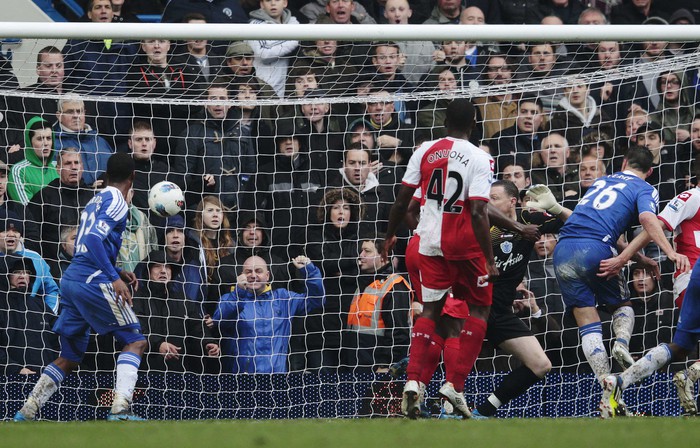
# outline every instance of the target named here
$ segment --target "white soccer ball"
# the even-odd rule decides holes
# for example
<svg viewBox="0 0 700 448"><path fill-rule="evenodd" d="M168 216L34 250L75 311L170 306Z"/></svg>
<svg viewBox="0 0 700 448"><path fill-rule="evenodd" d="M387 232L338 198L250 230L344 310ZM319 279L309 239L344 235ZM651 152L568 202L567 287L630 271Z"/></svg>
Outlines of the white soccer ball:
<svg viewBox="0 0 700 448"><path fill-rule="evenodd" d="M164 218L176 215L181 212L185 205L184 196L182 191L179 186L172 182L167 181L163 181L154 185L149 192L148 202L150 210L157 215Z"/></svg>

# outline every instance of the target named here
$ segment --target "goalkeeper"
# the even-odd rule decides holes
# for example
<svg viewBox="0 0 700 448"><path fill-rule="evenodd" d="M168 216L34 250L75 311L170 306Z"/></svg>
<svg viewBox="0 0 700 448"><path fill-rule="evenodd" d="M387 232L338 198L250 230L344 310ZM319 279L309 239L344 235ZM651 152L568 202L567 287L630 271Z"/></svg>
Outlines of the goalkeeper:
<svg viewBox="0 0 700 448"><path fill-rule="evenodd" d="M490 233L495 261L501 275L494 281L493 301L487 324L486 338L494 345L513 355L521 361L523 365L510 373L484 403L478 405L472 413L472 418L485 418L495 415L497 408L525 392L547 374L551 368L551 363L537 340L529 328L515 313L513 307L516 297L518 286L524 278L535 242L509 230L492 226ZM501 180L493 183L490 192L490 205L494 206L507 217L525 225L536 225L541 233L557 233L572 212L558 203L549 188L544 185L533 185L527 192L527 209L516 209L519 191L513 182ZM443 312L443 318L449 316L457 321L469 315L467 304L448 297ZM462 371L461 375L453 377L455 381L465 381L469 371ZM470 366L474 365L474 358L462 364ZM541 318L541 311L530 316L530 318ZM532 208L548 212L531 210Z"/></svg>

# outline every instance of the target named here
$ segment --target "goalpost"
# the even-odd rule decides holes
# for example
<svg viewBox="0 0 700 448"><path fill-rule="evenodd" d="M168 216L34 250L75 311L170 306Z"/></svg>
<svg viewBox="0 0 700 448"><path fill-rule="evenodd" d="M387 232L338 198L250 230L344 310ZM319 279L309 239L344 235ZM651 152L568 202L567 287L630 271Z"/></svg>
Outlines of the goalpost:
<svg viewBox="0 0 700 448"><path fill-rule="evenodd" d="M398 416L403 377L390 378L384 360L397 361L408 352L409 326L377 332L374 346L348 325L349 307L356 290L369 284L356 267L365 234L384 231L402 171L416 144L444 136L444 107L452 98L467 97L477 105L479 123L472 139L495 157L497 177L511 179L521 188L541 181L548 184L560 201L573 208L595 176L618 169L627 146L661 135L664 143L655 148L655 183L664 205L696 182L694 160L700 148L700 120L693 119L700 92L700 26L364 25L305 25L301 26L160 24L0 23L0 38L22 38L25 64L14 69L20 79L37 71L36 54L52 42L64 52L65 70L46 66L35 83L1 84L0 159L12 167L23 159L26 121L38 114L54 126L54 147L69 141L85 154L102 143L110 151L133 151L130 131L135 122L148 122L156 137L153 169L133 201L144 216L131 224L123 266L138 266L144 254L174 244L166 235L182 226L147 217L148 209L140 200L152 184L169 176L186 190L182 261L172 262L186 284L179 289L186 300L199 302L201 314L214 314L217 298L232 290L247 255L262 253L273 275L272 286L302 293L305 284L287 264L292 257L305 253L323 270L326 304L307 313L286 310L274 316L250 312L233 315L213 334L199 316L181 315L169 317L200 336L198 349L184 348L182 366L159 360L158 347L143 362L134 403L137 413L154 419L373 417ZM498 410L501 417L594 416L601 391L578 347L579 337L572 318L566 316L551 265L552 239L547 236L530 263L524 285L534 298L517 305L555 367L526 394ZM51 310L45 309L37 325L36 296L10 290L3 263L0 294L21 299L25 317L18 320L9 298L0 310L0 415L7 420L16 412L38 377L19 373L24 368L39 373L38 359L51 360L57 346L50 339ZM103 418L111 401L113 354L118 348L100 339L89 351L80 372L68 378L40 415L55 420ZM633 267L627 274L637 316L631 350L635 357L670 338L678 316L671 297L672 270L652 247L646 252L660 262L664 276L657 286ZM69 256L70 228L80 206L44 203L27 193L30 205L11 208L23 223L23 245L43 256L57 285ZM631 411L652 415L679 415L680 409L670 377L682 365L674 365L624 393ZM468 402L482 403L517 361L486 343L464 390ZM209 232L195 208L204 195L220 199L230 226L229 246L214 256L202 240L222 232ZM332 223L331 212L320 207L325 191L340 186L353 189L366 207L359 223ZM184 64L190 40L213 40L222 62L206 83ZM284 369L260 373L270 362L270 352L247 357L260 341L291 336L269 331L275 319L286 320L292 338L281 344ZM154 67L139 44L140 39L170 40L168 66L146 73ZM342 170L348 148L368 149L372 169L365 168L355 185L352 170ZM88 127L76 132L61 109L71 102L84 105ZM297 46L263 60L261 42L299 41ZM264 230L250 249L244 231L251 221ZM206 338L222 346L221 358L208 357L201 345ZM254 51L255 76L240 70L242 57ZM40 336L39 348L16 345L22 334ZM611 346L610 316L601 311L606 345ZM443 375L438 369L427 394L435 398ZM83 167L95 179L101 175L98 161ZM226 92L206 90L214 78ZM561 134L565 148L551 142L551 134ZM154 334L159 342L181 334ZM227 47L228 42L245 40L252 44ZM296 144L300 157L284 156ZM215 117L222 105L228 121ZM188 275L205 277L199 286ZM86 40L96 43L93 47L75 45ZM412 310L401 308L406 323Z"/></svg>

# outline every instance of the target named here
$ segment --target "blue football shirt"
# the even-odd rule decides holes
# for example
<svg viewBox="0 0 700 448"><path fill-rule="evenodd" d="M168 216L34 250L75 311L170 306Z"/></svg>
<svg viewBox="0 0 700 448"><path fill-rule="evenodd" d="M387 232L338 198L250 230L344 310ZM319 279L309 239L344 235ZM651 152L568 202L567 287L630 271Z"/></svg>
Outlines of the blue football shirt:
<svg viewBox="0 0 700 448"><path fill-rule="evenodd" d="M597 179L592 185L576 207L560 232L560 241L569 238L597 240L615 246L620 235L644 212L657 213L659 199L657 190L652 186L642 179L628 172L620 172Z"/></svg>

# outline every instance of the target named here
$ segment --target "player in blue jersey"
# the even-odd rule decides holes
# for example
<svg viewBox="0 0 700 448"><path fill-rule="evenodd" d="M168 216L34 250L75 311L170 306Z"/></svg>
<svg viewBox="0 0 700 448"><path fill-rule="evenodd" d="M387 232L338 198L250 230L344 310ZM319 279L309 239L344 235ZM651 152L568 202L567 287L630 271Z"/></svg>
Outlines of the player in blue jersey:
<svg viewBox="0 0 700 448"><path fill-rule="evenodd" d="M65 377L77 368L82 359L87 346L91 327L99 334L110 334L124 346L118 358L114 400L107 420L143 420L132 412L131 403L139 366L146 344L138 319L131 308L132 297L129 285L137 288L137 280L133 273L120 270L115 265L128 215L128 204L126 199L134 181L134 160L124 153L116 153L109 158L107 166L107 186L94 197L86 206L80 217L80 225L75 244L75 255L61 282L61 296L62 308L53 330L60 336L61 350L58 359L46 367L23 407L15 414L15 421L35 420L37 412L56 390Z"/></svg>
<svg viewBox="0 0 700 448"><path fill-rule="evenodd" d="M608 355L602 339L602 327L596 305L605 305L613 315L612 327L616 338L612 351L613 356L625 368L634 362L628 351L628 345L634 325L634 316L625 282L619 275L603 278L598 276L600 261L616 256L618 241L625 230L637 220L670 260L680 265L689 263L686 257L677 253L666 238L656 215L658 204L658 191L644 180L651 174L653 156L647 148L633 147L628 150L620 172L597 179L576 207L560 232L560 238L554 252L554 263L555 273L567 308L572 310L580 331L582 348L588 362L601 385L611 371ZM601 418L610 418L616 410L602 399L600 405ZM654 261L640 255L642 262L659 270ZM619 406L617 411L622 412L625 406Z"/></svg>

